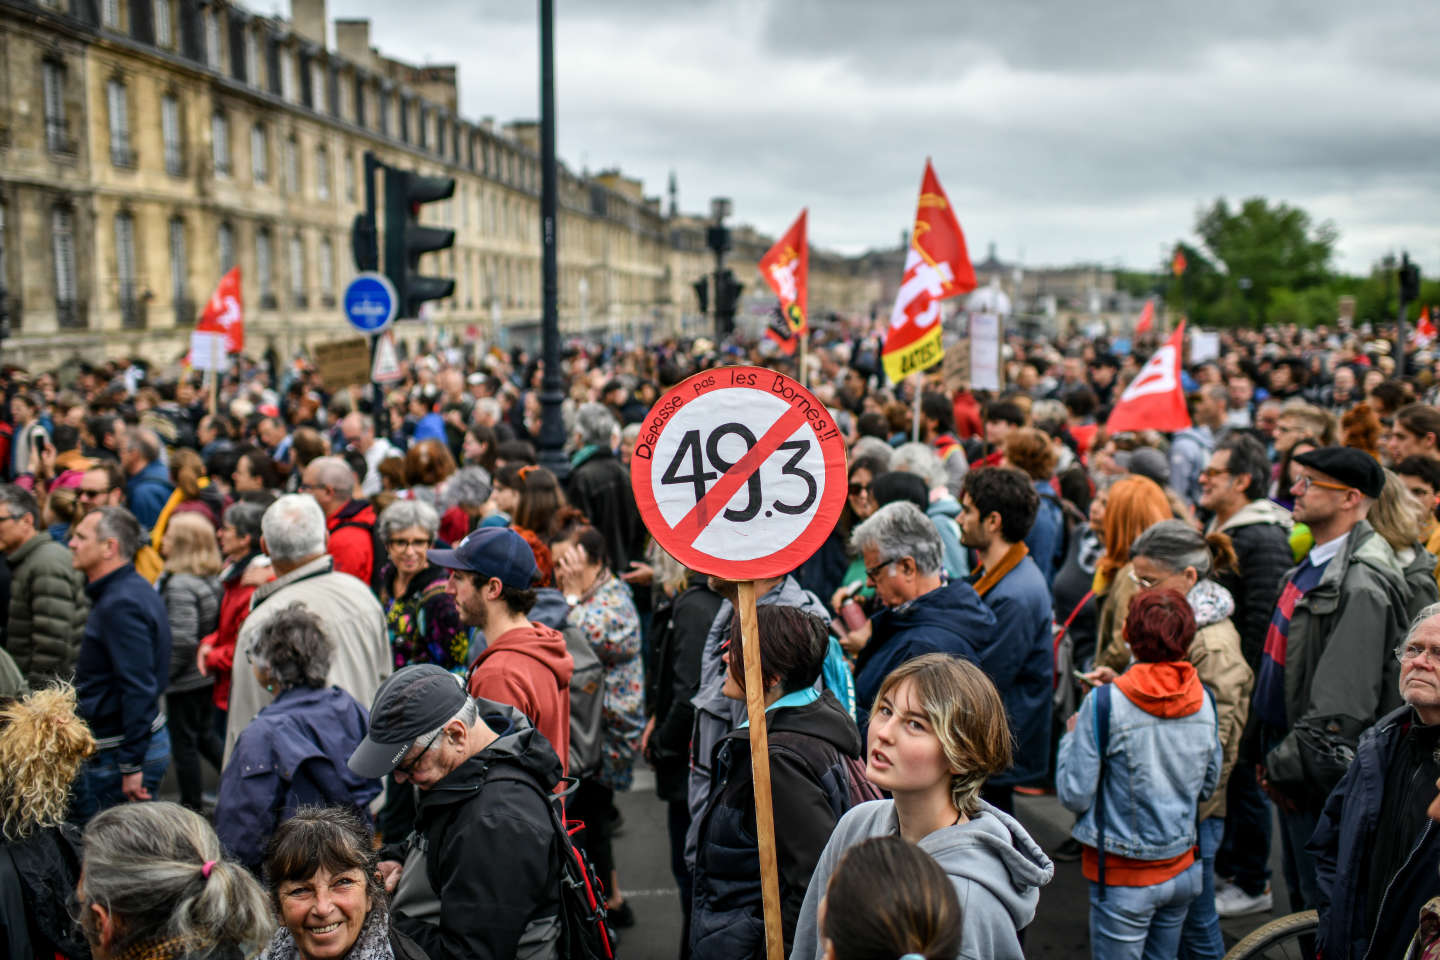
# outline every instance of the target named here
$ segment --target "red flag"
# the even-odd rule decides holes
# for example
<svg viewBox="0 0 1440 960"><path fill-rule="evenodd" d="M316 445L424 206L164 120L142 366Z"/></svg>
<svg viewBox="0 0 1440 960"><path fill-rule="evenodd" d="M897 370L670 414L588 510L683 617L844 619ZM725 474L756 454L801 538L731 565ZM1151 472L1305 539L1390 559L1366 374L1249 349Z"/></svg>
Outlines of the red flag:
<svg viewBox="0 0 1440 960"><path fill-rule="evenodd" d="M1147 300L1137 321L1134 328L1134 333L1137 335L1152 332L1154 324L1154 304L1153 300Z"/></svg>
<svg viewBox="0 0 1440 960"><path fill-rule="evenodd" d="M1184 272L1187 266L1187 260L1182 249L1176 247L1172 261L1172 272L1177 277L1181 276Z"/></svg>
<svg viewBox="0 0 1440 960"><path fill-rule="evenodd" d="M1120 397L1106 425L1107 434L1150 429L1169 432L1191 427L1181 380L1181 368L1185 323L1181 321L1174 333L1153 355Z"/></svg>
<svg viewBox="0 0 1440 960"><path fill-rule="evenodd" d="M1437 329L1430 315L1431 309L1427 306L1421 308L1415 331L1416 339L1426 344L1434 341L1437 335Z"/></svg>
<svg viewBox="0 0 1440 960"><path fill-rule="evenodd" d="M244 330L240 267L233 268L222 277L211 297L207 302L195 330L202 332L216 332L225 334L227 353L240 353L244 348Z"/></svg>
<svg viewBox="0 0 1440 960"><path fill-rule="evenodd" d="M766 333L779 344L787 355L793 354L798 346L798 339L808 331L808 255L807 224L808 210L802 209L800 215L787 231L760 260L757 266L765 281L779 298L782 323L767 328Z"/></svg>
<svg viewBox="0 0 1440 960"><path fill-rule="evenodd" d="M925 369L943 358L939 301L974 290L977 284L961 227L927 157L917 209L903 276L882 352L886 374L892 382L899 382L907 375Z"/></svg>

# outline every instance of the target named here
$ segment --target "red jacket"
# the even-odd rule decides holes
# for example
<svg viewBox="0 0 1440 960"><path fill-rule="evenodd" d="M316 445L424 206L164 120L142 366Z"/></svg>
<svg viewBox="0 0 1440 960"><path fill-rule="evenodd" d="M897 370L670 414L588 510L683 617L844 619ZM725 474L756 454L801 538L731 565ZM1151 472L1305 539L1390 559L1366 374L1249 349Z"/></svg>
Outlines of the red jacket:
<svg viewBox="0 0 1440 960"><path fill-rule="evenodd" d="M550 743L568 772L570 717L570 683L574 665L561 632L531 621L527 628L512 629L491 640L471 668L468 686L471 695L514 706L525 714Z"/></svg>
<svg viewBox="0 0 1440 960"><path fill-rule="evenodd" d="M955 393L952 405L956 434L962 439L968 439L975 436L983 436L983 426L980 404L970 390L960 390Z"/></svg>
<svg viewBox="0 0 1440 960"><path fill-rule="evenodd" d="M329 534L328 551L332 558L334 571L349 573L368 585L372 583L372 575L374 571L374 541L373 536L377 518L373 508L367 501L352 500L327 519Z"/></svg>
<svg viewBox="0 0 1440 960"><path fill-rule="evenodd" d="M221 601L217 631L204 638L202 642L211 648L205 659L206 672L215 677L212 702L222 711L228 710L228 701L232 680L232 670L238 633L248 615L252 596L258 584L245 583L245 567L241 567L224 585Z"/></svg>

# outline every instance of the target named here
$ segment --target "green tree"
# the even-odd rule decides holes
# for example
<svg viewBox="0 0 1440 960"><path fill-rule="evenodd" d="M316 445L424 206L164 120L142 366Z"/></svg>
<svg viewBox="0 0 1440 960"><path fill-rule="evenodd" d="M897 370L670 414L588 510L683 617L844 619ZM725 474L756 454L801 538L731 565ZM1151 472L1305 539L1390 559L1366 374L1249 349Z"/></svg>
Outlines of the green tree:
<svg viewBox="0 0 1440 960"><path fill-rule="evenodd" d="M1228 302L1232 320L1257 325L1266 318L1275 290L1298 292L1325 285L1330 280L1330 266L1339 232L1329 220L1315 225L1308 214L1296 207L1255 197L1246 200L1235 210L1221 197L1207 210L1200 211L1194 232L1202 239L1206 250L1224 269L1223 293L1211 303ZM1243 316L1232 316L1235 303L1243 305Z"/></svg>

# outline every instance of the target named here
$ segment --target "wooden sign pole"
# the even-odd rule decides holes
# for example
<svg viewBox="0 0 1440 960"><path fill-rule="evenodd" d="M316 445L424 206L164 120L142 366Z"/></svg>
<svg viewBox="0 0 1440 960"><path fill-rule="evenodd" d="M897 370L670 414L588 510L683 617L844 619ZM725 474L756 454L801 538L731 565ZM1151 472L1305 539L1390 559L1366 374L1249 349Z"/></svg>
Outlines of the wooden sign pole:
<svg viewBox="0 0 1440 960"><path fill-rule="evenodd" d="M756 819L756 828L766 934L767 960L784 960L782 922L768 749L768 734L765 721L765 692L756 614L755 583L741 580L738 584L738 611L740 617Z"/></svg>
<svg viewBox="0 0 1440 960"><path fill-rule="evenodd" d="M212 417L216 414L217 407L218 381L218 336L211 334L210 339L211 345L210 368L208 372L209 384L209 412Z"/></svg>

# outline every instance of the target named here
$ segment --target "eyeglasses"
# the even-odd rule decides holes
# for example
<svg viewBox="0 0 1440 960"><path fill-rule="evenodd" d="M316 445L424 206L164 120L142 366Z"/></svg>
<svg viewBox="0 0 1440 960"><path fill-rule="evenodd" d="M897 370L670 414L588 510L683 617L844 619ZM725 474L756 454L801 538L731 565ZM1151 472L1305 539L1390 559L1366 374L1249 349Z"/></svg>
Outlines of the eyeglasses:
<svg viewBox="0 0 1440 960"><path fill-rule="evenodd" d="M432 540L428 538L419 538L415 539L392 539L387 542L390 549L402 552L408 549L426 549L431 545Z"/></svg>
<svg viewBox="0 0 1440 960"><path fill-rule="evenodd" d="M1231 475L1228 470L1219 468L1206 467L1201 471L1200 476L1207 479L1217 479L1223 476Z"/></svg>
<svg viewBox="0 0 1440 960"><path fill-rule="evenodd" d="M429 738L424 747L416 756L407 762L397 764L394 769L395 773L403 774L408 777L412 775L416 766L443 733L443 727Z"/></svg>
<svg viewBox="0 0 1440 960"><path fill-rule="evenodd" d="M1423 656L1427 658L1430 664L1440 667L1440 645L1430 646L1419 643L1407 643L1397 647L1394 652L1396 658L1401 664L1415 661Z"/></svg>
<svg viewBox="0 0 1440 960"><path fill-rule="evenodd" d="M892 558L881 561L874 566L866 569L867 578L871 580L878 580L880 571L899 560L901 558Z"/></svg>
<svg viewBox="0 0 1440 960"><path fill-rule="evenodd" d="M1132 567L1129 571L1129 577L1132 582L1145 590L1152 589L1167 577L1143 577L1138 575Z"/></svg>
<svg viewBox="0 0 1440 960"><path fill-rule="evenodd" d="M0 523L1 523L17 519L14 515L6 514L0 516Z"/></svg>
<svg viewBox="0 0 1440 960"><path fill-rule="evenodd" d="M849 496L856 497L870 493L871 488L869 484L852 483L849 484Z"/></svg>
<svg viewBox="0 0 1440 960"><path fill-rule="evenodd" d="M106 486L108 487L98 490L79 488L77 495L79 500L86 500L97 499L107 495L115 488Z"/></svg>
<svg viewBox="0 0 1440 960"><path fill-rule="evenodd" d="M1302 495L1311 487L1344 492L1355 488L1346 485L1317 480L1305 474L1300 474L1295 479L1291 489Z"/></svg>

